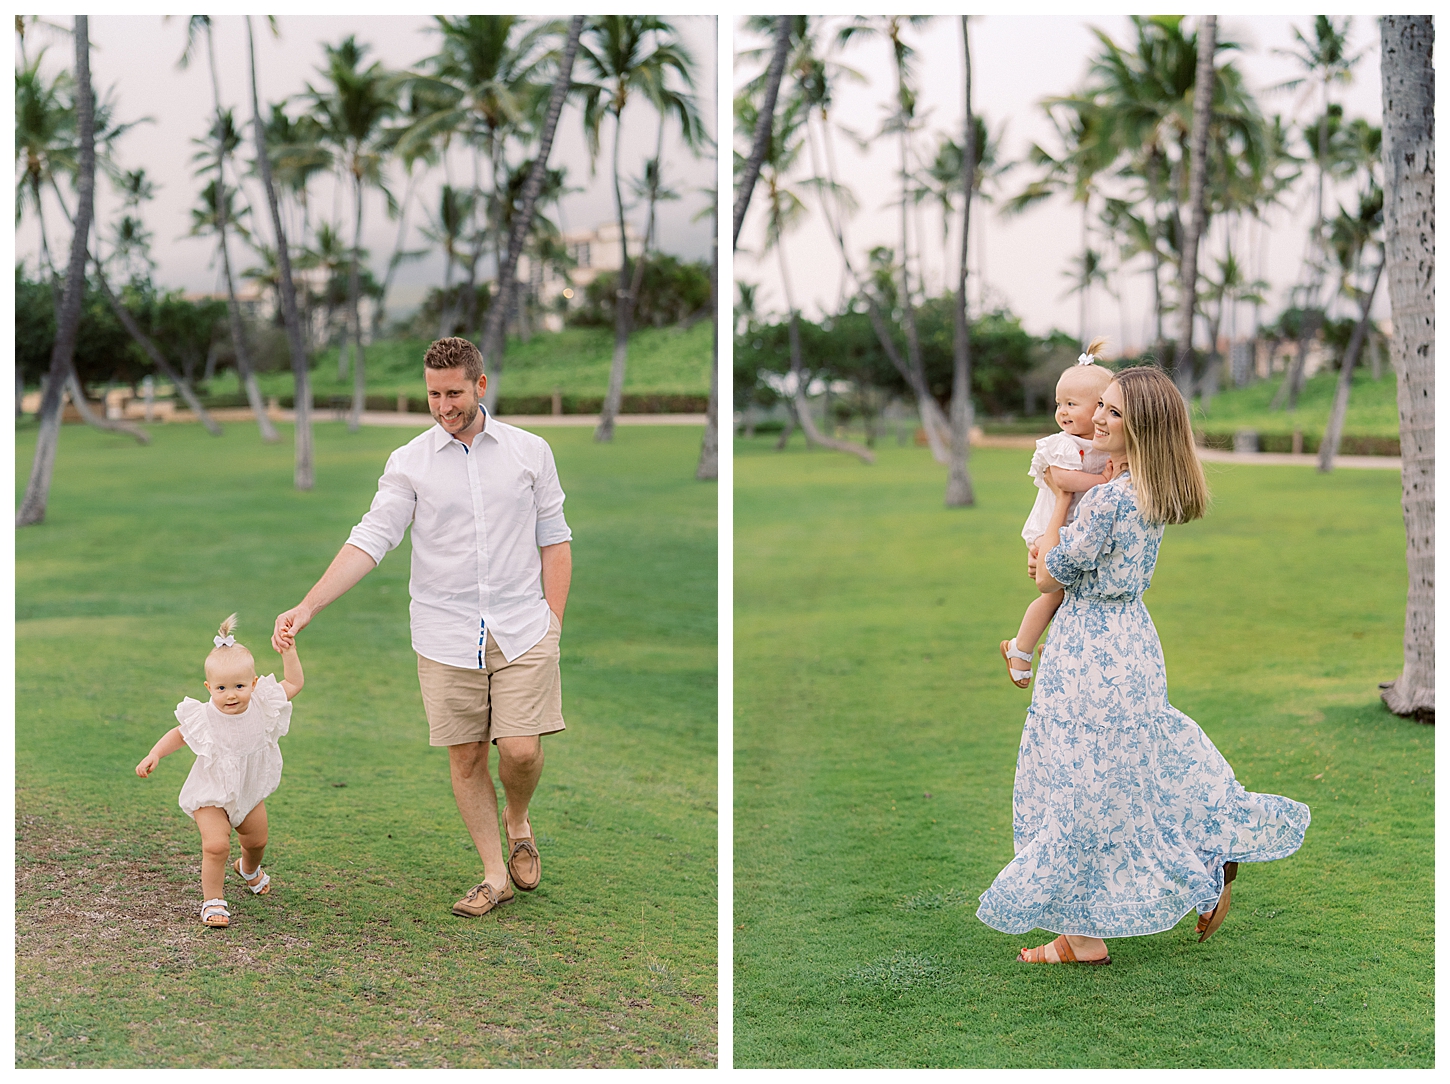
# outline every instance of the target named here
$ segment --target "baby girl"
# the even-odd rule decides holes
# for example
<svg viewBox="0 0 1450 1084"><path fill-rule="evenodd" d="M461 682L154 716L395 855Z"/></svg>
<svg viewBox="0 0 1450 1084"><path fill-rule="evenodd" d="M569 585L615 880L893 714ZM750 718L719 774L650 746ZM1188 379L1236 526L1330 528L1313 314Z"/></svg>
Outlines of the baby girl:
<svg viewBox="0 0 1450 1084"><path fill-rule="evenodd" d="M282 760L277 740L289 730L293 699L305 682L294 642L283 651L284 677L280 683L271 675L258 678L250 651L234 639L236 613L224 620L205 663L206 685L211 697L206 703L187 697L175 709L179 725L166 733L136 768L137 776L148 777L162 758L186 746L197 756L178 799L182 810L194 819L203 841L201 922L210 927L227 927L231 916L222 892L234 827L237 832L242 854L231 867L255 895L269 891L270 878L260 867L269 829L264 801L280 784Z"/></svg>
<svg viewBox="0 0 1450 1084"><path fill-rule="evenodd" d="M1107 480L1108 456L1092 449L1093 417L1102 393L1114 377L1111 371L1095 362L1106 340L1096 338L1073 366L1062 372L1056 387L1056 422L1063 431L1037 440L1029 471L1039 491L1021 535L1031 552L1048 527L1056 501L1048 480L1048 475L1058 490L1074 493L1068 519L1072 521L1080 494ZM1020 688L1028 688L1032 677L1032 651L1064 598L1061 590L1048 594L1041 594L1028 606L1015 639L1001 641L1000 648L1012 682ZM1013 666L1014 659L1028 664L1024 667Z"/></svg>

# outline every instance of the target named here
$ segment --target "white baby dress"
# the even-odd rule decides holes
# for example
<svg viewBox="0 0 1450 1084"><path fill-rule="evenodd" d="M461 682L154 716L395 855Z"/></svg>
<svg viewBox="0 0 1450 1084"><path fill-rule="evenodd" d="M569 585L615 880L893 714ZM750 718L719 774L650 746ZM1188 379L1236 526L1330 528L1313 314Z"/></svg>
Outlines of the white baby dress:
<svg viewBox="0 0 1450 1084"><path fill-rule="evenodd" d="M181 809L191 817L200 807L213 806L224 809L233 828L240 824L254 807L279 787L283 763L278 741L289 729L292 707L284 691L273 675L259 677L246 712L232 716L219 711L210 701L203 702L187 697L177 707L175 713L182 738L197 757L178 798Z"/></svg>
<svg viewBox="0 0 1450 1084"><path fill-rule="evenodd" d="M1053 466L1099 474L1106 470L1108 454L1093 449L1092 442L1063 431L1037 440L1028 473L1038 490L1034 504L1022 531L1022 537L1029 546L1045 533L1050 522L1055 505L1055 499L1045 480L1047 468ZM1081 495L1074 493L1069 510L1068 523L1073 521Z"/></svg>

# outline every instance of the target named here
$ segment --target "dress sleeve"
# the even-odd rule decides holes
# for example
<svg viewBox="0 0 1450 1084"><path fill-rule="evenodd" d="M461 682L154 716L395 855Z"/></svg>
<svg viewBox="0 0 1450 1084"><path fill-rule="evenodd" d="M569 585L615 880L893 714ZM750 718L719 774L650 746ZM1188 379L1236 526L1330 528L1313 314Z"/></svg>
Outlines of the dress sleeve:
<svg viewBox="0 0 1450 1084"><path fill-rule="evenodd" d="M205 704L187 696L177 706L174 713L179 725L178 729L187 746L198 756L211 756L213 749L209 725L207 719Z"/></svg>
<svg viewBox="0 0 1450 1084"><path fill-rule="evenodd" d="M264 722L265 731L268 736L275 739L285 735L289 731L292 705L287 698L286 693L274 676L269 674L259 678L252 697L259 705Z"/></svg>
<svg viewBox="0 0 1450 1084"><path fill-rule="evenodd" d="M418 497L411 481L400 465L399 454L396 450L388 459L383 475L379 479L377 492L368 511L350 533L347 543L363 550L377 563L391 550L399 544L408 525L413 521Z"/></svg>
<svg viewBox="0 0 1450 1084"><path fill-rule="evenodd" d="M542 460L534 480L534 496L536 515L536 543L540 548L572 540L572 534L563 513L565 497L560 484L551 447L543 441Z"/></svg>
<svg viewBox="0 0 1450 1084"><path fill-rule="evenodd" d="M1083 457L1077 443L1066 433L1059 433L1044 439L1040 444L1045 464L1072 470L1081 470Z"/></svg>
<svg viewBox="0 0 1450 1084"><path fill-rule="evenodd" d="M1046 569L1064 587L1071 586L1087 572L1095 568L1104 553L1112 543L1119 505L1119 487L1103 485L1094 487L1083 494L1074 520L1062 528L1059 535L1059 545L1050 550L1044 557Z"/></svg>

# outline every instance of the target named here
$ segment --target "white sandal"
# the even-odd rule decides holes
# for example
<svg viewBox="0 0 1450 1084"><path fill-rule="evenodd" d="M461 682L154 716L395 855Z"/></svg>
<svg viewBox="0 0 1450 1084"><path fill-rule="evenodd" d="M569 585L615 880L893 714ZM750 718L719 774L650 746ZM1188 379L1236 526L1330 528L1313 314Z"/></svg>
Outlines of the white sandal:
<svg viewBox="0 0 1450 1084"><path fill-rule="evenodd" d="M269 892L270 877L259 867L250 875L245 874L242 868L242 859L239 855L232 867L254 895L265 894ZM255 880L260 873L261 878L259 882Z"/></svg>
<svg viewBox="0 0 1450 1084"><path fill-rule="evenodd" d="M1000 648L1002 656L1006 662L1010 678L1015 686L1022 689L1029 688L1034 672L1031 666L1033 656L1029 653L1020 652L1015 637L1009 641L1001 641ZM1025 671L1012 667L1010 663L1011 659L1026 661L1030 667Z"/></svg>
<svg viewBox="0 0 1450 1084"><path fill-rule="evenodd" d="M230 914L224 899L216 898L202 902L200 913L200 917L203 924L213 928L226 928L229 924Z"/></svg>

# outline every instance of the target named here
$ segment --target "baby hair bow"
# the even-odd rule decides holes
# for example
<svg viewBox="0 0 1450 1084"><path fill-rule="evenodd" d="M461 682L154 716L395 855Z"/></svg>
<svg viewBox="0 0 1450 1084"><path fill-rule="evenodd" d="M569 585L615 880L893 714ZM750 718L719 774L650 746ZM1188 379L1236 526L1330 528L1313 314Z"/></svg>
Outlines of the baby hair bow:
<svg viewBox="0 0 1450 1084"><path fill-rule="evenodd" d="M214 637L214 643L217 648L235 646L236 642L234 636L230 635L224 637L219 635Z"/></svg>
<svg viewBox="0 0 1450 1084"><path fill-rule="evenodd" d="M1076 364L1081 365L1087 365L1092 364L1097 360L1094 354L1087 353L1080 354Z"/></svg>

